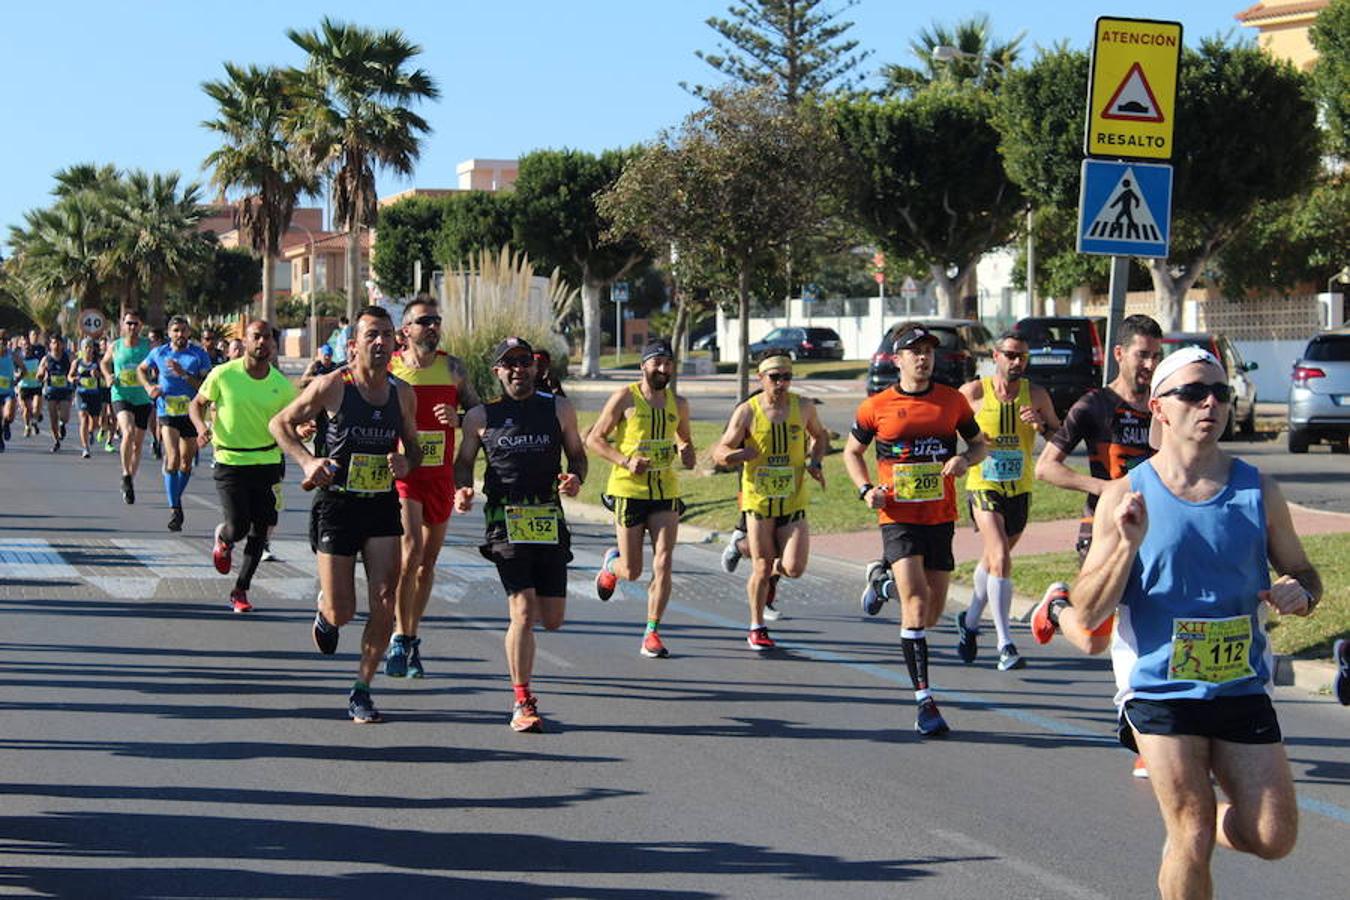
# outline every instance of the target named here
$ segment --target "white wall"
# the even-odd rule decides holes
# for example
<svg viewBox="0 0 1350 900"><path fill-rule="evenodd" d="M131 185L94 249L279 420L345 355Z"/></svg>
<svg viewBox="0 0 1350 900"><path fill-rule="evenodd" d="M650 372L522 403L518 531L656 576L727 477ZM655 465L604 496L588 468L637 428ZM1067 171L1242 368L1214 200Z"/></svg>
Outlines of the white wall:
<svg viewBox="0 0 1350 900"><path fill-rule="evenodd" d="M753 343L775 328L790 325L794 327L822 327L834 329L840 336L845 360L869 360L880 342L885 329L893 323L886 321L883 299L873 296L868 303L866 316L806 316L807 305L800 300L789 301L790 319L783 316L759 318L751 317L748 324L749 342ZM739 319L726 318L719 305L716 320L720 360L728 362L739 362Z"/></svg>
<svg viewBox="0 0 1350 900"><path fill-rule="evenodd" d="M1264 341L1234 340L1234 345L1247 363L1257 363L1260 368L1248 374L1256 387L1258 400L1264 402L1283 402L1287 400L1293 363L1302 353L1307 344L1306 340L1282 340Z"/></svg>

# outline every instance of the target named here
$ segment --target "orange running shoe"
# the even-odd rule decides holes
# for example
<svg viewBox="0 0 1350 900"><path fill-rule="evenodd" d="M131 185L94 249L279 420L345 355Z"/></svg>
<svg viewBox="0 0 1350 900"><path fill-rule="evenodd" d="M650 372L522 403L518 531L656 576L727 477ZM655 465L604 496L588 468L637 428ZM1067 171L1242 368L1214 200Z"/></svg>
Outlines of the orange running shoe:
<svg viewBox="0 0 1350 900"><path fill-rule="evenodd" d="M1145 762L1142 757L1137 755L1134 761L1132 772L1133 778L1146 779L1149 777Z"/></svg>
<svg viewBox="0 0 1350 900"><path fill-rule="evenodd" d="M595 587L598 598L602 601L608 601L612 596L618 581L617 576L609 570L610 563L619 557L619 552L617 548L611 547L605 553L595 580Z"/></svg>
<svg viewBox="0 0 1350 900"><path fill-rule="evenodd" d="M665 658L669 656L669 652L662 642L658 632L653 630L646 632L640 650L641 654L645 657L650 658Z"/></svg>
<svg viewBox="0 0 1350 900"><path fill-rule="evenodd" d="M768 651L776 649L776 643L770 638L767 627L758 627L750 630L747 637L747 643L751 649L760 652Z"/></svg>
<svg viewBox="0 0 1350 900"><path fill-rule="evenodd" d="M1030 626L1034 640L1039 644L1046 644L1050 642L1058 628L1050 616L1051 606L1054 601L1061 599L1067 603L1069 595L1069 585L1063 582L1054 582L1047 589L1042 599L1032 612Z"/></svg>

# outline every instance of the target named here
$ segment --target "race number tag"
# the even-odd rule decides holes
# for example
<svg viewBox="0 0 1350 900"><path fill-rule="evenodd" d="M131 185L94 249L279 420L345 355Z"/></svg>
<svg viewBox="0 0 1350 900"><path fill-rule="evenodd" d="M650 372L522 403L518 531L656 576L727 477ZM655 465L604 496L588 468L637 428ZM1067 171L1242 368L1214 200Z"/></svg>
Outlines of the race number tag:
<svg viewBox="0 0 1350 900"><path fill-rule="evenodd" d="M117 373L117 379L120 386L129 388L139 386L139 382L135 368L124 368Z"/></svg>
<svg viewBox="0 0 1350 900"><path fill-rule="evenodd" d="M91 376L84 376L79 379L79 386L81 390L91 390L96 389L97 385L96 379Z"/></svg>
<svg viewBox="0 0 1350 900"><path fill-rule="evenodd" d="M989 454L981 464L981 476L985 481L1000 482L1011 482L1020 480L1022 476L1024 463L1024 456L1021 450L991 450Z"/></svg>
<svg viewBox="0 0 1350 900"><path fill-rule="evenodd" d="M638 454L647 458L651 469L667 469L671 468L675 455L674 442L665 439L640 440L637 450Z"/></svg>
<svg viewBox="0 0 1350 900"><path fill-rule="evenodd" d="M926 502L940 499L944 496L945 480L941 473L944 464L936 462L923 463L897 464L893 466L892 475L893 498L895 502Z"/></svg>
<svg viewBox="0 0 1350 900"><path fill-rule="evenodd" d="M162 395L165 402L166 416L183 416L188 415L188 409L190 401L189 397L185 395Z"/></svg>
<svg viewBox="0 0 1350 900"><path fill-rule="evenodd" d="M385 455L353 453L350 458L345 488L348 492L361 493L381 493L389 491L392 485L392 476Z"/></svg>
<svg viewBox="0 0 1350 900"><path fill-rule="evenodd" d="M418 440L422 453L421 467L440 466L445 463L446 438L446 432L439 430L431 431L418 431Z"/></svg>
<svg viewBox="0 0 1350 900"><path fill-rule="evenodd" d="M781 499L790 497L796 485L795 472L791 467L767 466L762 466L754 470L753 482L756 492L767 499Z"/></svg>
<svg viewBox="0 0 1350 900"><path fill-rule="evenodd" d="M1220 684L1256 675L1249 661L1252 639L1252 625L1250 616L1236 616L1231 618L1209 619L1173 619L1172 651L1168 670L1170 679L1199 681Z"/></svg>
<svg viewBox="0 0 1350 900"><path fill-rule="evenodd" d="M68 380L66 375L60 375L54 374L49 376L49 384L50 388L63 389L68 386Z"/></svg>
<svg viewBox="0 0 1350 900"><path fill-rule="evenodd" d="M0 376L0 390L10 390L12 383L10 376Z"/></svg>
<svg viewBox="0 0 1350 900"><path fill-rule="evenodd" d="M557 545L559 538L559 516L557 507L550 505L536 506L507 506L505 511L508 541L512 544L532 544Z"/></svg>

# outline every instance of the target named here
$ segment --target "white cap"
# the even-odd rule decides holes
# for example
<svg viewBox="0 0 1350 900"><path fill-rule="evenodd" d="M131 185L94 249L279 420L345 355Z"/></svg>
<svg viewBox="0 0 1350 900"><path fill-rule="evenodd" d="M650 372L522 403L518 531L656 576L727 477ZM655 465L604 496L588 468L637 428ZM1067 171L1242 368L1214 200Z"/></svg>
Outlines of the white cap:
<svg viewBox="0 0 1350 900"><path fill-rule="evenodd" d="M1221 372L1225 371L1224 367L1214 355L1199 346L1187 346L1179 349L1164 358L1157 366L1154 371L1151 384L1151 398L1158 396L1166 380L1184 367L1197 363L1209 364ZM1158 450L1161 444L1161 424L1155 415L1150 423L1149 442L1152 448Z"/></svg>

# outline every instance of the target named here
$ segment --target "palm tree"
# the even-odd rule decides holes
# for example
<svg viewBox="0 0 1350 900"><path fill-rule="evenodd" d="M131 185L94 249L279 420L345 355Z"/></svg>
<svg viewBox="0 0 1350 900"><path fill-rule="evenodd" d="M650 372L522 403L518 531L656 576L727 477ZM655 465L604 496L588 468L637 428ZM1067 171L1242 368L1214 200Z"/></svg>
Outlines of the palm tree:
<svg viewBox="0 0 1350 900"><path fill-rule="evenodd" d="M92 194L81 193L63 198L51 207L31 210L24 214L25 225L11 227L9 243L14 250L18 274L34 302L61 304L72 295L83 305L101 306L101 275L107 241L105 212Z"/></svg>
<svg viewBox="0 0 1350 900"><path fill-rule="evenodd" d="M179 189L179 173L162 174L136 170L129 173L113 204L113 215L116 226L114 245L105 259L104 275L112 275L119 272L134 276L148 291L147 321L157 326L163 323L168 285L181 281L212 247L213 242L194 229L202 214L199 185L192 183Z"/></svg>
<svg viewBox="0 0 1350 900"><path fill-rule="evenodd" d="M995 89L1018 58L1025 32L1006 42L995 42L988 15L980 14L959 22L952 29L937 23L920 31L918 37L910 43L910 49L921 62L918 68L893 64L883 65L881 73L886 82L886 93L911 95L934 83L973 83L980 87ZM934 52L938 47L955 49L947 58L935 57Z"/></svg>
<svg viewBox="0 0 1350 900"><path fill-rule="evenodd" d="M330 172L335 217L347 231L347 285L349 317L354 317L360 288L360 228L373 226L377 216L376 167L388 168L401 175L411 174L420 149L420 136L430 133L430 125L405 105L413 101L438 98L440 89L423 69L408 70L408 64L423 48L408 41L399 30L377 31L324 18L316 31L287 30L287 37L309 55L307 66L296 82L297 114L289 134L311 168Z"/></svg>
<svg viewBox="0 0 1350 900"><path fill-rule="evenodd" d="M226 62L226 79L204 82L202 88L218 105L218 117L201 124L222 137L222 145L206 157L205 164L213 169L211 182L223 192L242 189L243 195L236 203L239 225L254 253L261 258L263 287L260 317L271 323L275 317L274 260L279 253L282 235L287 231L299 196L318 190L317 172L302 165L298 155L292 152L286 138L287 123L293 118L292 97L286 86L293 80L278 68L242 67Z"/></svg>

